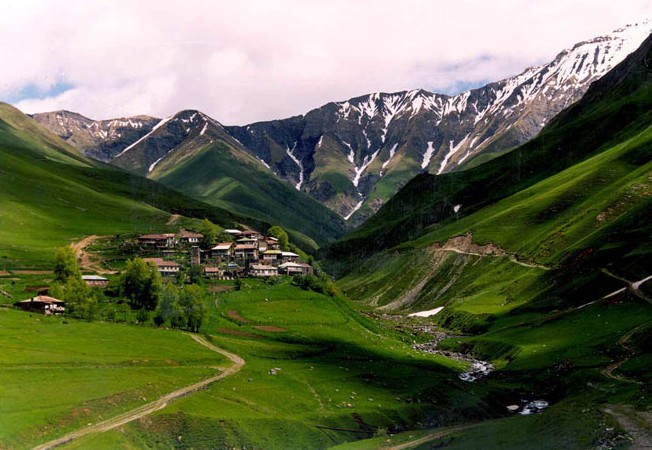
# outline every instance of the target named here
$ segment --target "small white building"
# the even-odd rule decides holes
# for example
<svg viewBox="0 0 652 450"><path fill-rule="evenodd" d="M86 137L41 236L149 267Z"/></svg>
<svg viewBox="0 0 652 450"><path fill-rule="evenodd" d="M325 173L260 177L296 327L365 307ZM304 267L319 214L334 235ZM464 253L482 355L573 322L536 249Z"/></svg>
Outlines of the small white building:
<svg viewBox="0 0 652 450"><path fill-rule="evenodd" d="M143 258L146 263L155 265L162 276L172 276L178 274L180 269L180 264L173 261L167 261L160 258Z"/></svg>
<svg viewBox="0 0 652 450"><path fill-rule="evenodd" d="M249 268L249 275L255 277L271 277L278 276L278 269L274 266L263 264L251 264Z"/></svg>

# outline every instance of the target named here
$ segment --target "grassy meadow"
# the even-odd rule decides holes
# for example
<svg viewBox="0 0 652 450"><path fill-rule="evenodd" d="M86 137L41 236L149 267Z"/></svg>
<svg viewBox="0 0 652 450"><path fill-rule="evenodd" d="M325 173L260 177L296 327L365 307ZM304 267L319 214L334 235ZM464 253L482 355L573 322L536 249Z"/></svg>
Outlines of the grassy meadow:
<svg viewBox="0 0 652 450"><path fill-rule="evenodd" d="M322 448L387 432L412 428L419 422L421 426L461 422L470 414L484 418L494 416L498 407L488 396L486 387L465 385L456 376L466 365L443 357L416 352L410 345L412 341L394 331L384 329L350 309L346 301L293 287L288 280L275 284L267 284L258 280L248 280L241 291L232 290L219 292L207 301L210 316L202 331L211 335L215 344L243 357L247 363L240 372L173 404L145 419L125 425L120 431L94 436L69 444L67 448L140 448L144 447L165 448L176 443L189 448L212 448L216 445L261 448Z"/></svg>
<svg viewBox="0 0 652 450"><path fill-rule="evenodd" d="M102 323L92 323L57 317L48 317L0 307L0 399L0 448L27 448L62 435L67 431L77 429L141 405L171 391L214 374L219 366L225 367L231 364L224 357L199 345L188 336L181 333L142 327Z"/></svg>

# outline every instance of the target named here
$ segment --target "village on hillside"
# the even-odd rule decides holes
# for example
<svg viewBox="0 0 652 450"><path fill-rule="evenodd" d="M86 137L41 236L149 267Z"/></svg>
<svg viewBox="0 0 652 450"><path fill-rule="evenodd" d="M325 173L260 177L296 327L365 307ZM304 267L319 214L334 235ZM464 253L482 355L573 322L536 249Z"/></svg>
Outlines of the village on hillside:
<svg viewBox="0 0 652 450"><path fill-rule="evenodd" d="M280 233L286 237L282 239L249 229L225 229L209 238L201 233L181 228L175 233L159 233L143 234L132 237L116 236L113 240L113 245L119 245L115 251L120 261L128 256L138 257L160 274L162 279L184 283L191 273L206 280L237 280L248 277L268 279L281 276L306 276L315 274L313 267L302 259L299 254L300 250L290 245L283 229ZM16 302L14 306L24 310L48 315L63 314L66 310L66 302L51 296L51 289L45 288L30 298ZM88 274L89 267L83 267L85 274L80 275L83 283L90 288L107 289L111 280L102 274L116 273L115 270L104 269L95 274ZM77 254L80 263L82 258ZM290 247L298 251L290 251Z"/></svg>
<svg viewBox="0 0 652 450"><path fill-rule="evenodd" d="M314 272L311 265L301 261L300 256L294 252L282 250L278 238L264 235L256 231L250 230L227 229L223 232L232 237L231 241L219 242L203 251L204 238L203 234L181 229L179 233L145 234L138 237L138 241L141 247L160 253L161 257L145 258L145 261L156 266L162 276L177 276L183 263L165 256L167 255L185 258L189 266L201 266L203 275L207 278L230 279L248 276L253 277L273 277L281 275L309 275Z"/></svg>

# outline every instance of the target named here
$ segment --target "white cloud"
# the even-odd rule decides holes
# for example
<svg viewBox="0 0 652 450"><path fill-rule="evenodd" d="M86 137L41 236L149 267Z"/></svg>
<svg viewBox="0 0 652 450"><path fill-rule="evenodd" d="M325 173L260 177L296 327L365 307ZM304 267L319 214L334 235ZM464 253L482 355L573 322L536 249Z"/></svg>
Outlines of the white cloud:
<svg viewBox="0 0 652 450"><path fill-rule="evenodd" d="M63 81L75 88L46 99L24 99L16 105L27 112L67 108L97 119L138 114L165 116L184 108L199 108L224 123L245 123L304 113L327 102L378 91L394 91L420 87L438 91L513 75L528 66L552 59L558 51L584 39L609 32L616 27L645 18L652 9L652 0L558 0L436 1L403 0L304 2L299 0L257 1L107 1L4 1L0 24L0 48L4 62L0 77L0 98L10 98L28 84L44 90Z"/></svg>

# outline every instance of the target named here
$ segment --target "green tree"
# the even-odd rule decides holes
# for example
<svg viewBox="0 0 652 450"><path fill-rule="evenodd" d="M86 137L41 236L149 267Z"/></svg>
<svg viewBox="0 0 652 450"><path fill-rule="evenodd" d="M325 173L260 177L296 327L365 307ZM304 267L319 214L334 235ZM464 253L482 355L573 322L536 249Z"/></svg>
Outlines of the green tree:
<svg viewBox="0 0 652 450"><path fill-rule="evenodd" d="M142 258L135 258L127 261L127 266L122 278L122 288L123 296L128 299L129 303L133 309L140 309L144 308L148 310L154 310L159 302L162 286L162 280L157 268L153 265L149 265Z"/></svg>
<svg viewBox="0 0 652 450"><path fill-rule="evenodd" d="M170 283L165 285L163 288L153 321L159 326L169 321L172 327L180 321L178 319L181 314L178 301L179 293L178 287Z"/></svg>
<svg viewBox="0 0 652 450"><path fill-rule="evenodd" d="M205 310L203 298L203 290L198 285L186 285L179 291L179 305L183 316L184 316L185 328L193 332L199 332L205 316Z"/></svg>
<svg viewBox="0 0 652 450"><path fill-rule="evenodd" d="M65 285L68 279L72 277L81 280L81 274L75 254L72 248L68 246L56 248L55 257L54 280Z"/></svg>
<svg viewBox="0 0 652 450"><path fill-rule="evenodd" d="M188 269L187 276L188 280L190 284L204 285L203 270L200 265L193 265Z"/></svg>
<svg viewBox="0 0 652 450"><path fill-rule="evenodd" d="M97 316L98 308L97 299L93 296L90 288L80 279L73 277L69 277L66 283L63 287L63 299L66 303L66 313L75 317L92 320Z"/></svg>
<svg viewBox="0 0 652 450"><path fill-rule="evenodd" d="M201 228L200 233L204 235L204 247L209 248L213 247L217 242L217 237L220 231L219 227L213 223L208 219L204 219Z"/></svg>
<svg viewBox="0 0 652 450"><path fill-rule="evenodd" d="M282 251L289 251L289 238L287 233L284 229L279 226L275 225L275 226L270 227L267 233L270 236L272 236L278 239L279 246Z"/></svg>

